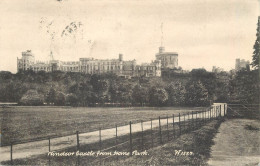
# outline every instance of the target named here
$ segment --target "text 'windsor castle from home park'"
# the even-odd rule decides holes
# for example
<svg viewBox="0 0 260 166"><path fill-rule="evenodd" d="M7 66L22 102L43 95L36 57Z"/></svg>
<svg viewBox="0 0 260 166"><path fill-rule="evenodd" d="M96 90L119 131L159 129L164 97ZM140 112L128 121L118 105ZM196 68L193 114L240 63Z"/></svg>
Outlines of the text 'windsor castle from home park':
<svg viewBox="0 0 260 166"><path fill-rule="evenodd" d="M74 72L80 72L88 74L94 74L113 73L119 76L137 77L140 76L151 77L156 76L160 77L162 69L173 69L178 67L178 53L174 52L165 52L164 47L159 47L159 52L155 55L157 59L149 63L144 63L140 65L136 65L136 60L124 61L123 58L123 54L119 54L119 59L104 59L84 58L80 58L79 61L64 61L54 60L53 58L52 51L50 54L51 59L47 62L43 62L35 61L35 58L31 50L28 50L22 53L22 59L17 58L17 70L19 71L32 70L36 72L41 71L49 72L53 71Z"/></svg>

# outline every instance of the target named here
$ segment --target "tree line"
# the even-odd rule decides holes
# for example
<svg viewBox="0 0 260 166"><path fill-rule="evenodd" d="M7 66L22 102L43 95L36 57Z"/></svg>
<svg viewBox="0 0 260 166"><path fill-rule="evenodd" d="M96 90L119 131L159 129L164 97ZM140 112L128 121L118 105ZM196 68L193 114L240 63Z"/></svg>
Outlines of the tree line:
<svg viewBox="0 0 260 166"><path fill-rule="evenodd" d="M113 74L92 75L81 73L67 73L56 71L49 73L42 71L37 73L30 71L19 72L15 74L8 72L0 72L0 102L16 102L22 105L54 105L61 106L65 105L74 106L116 105L127 106L206 106L213 102L235 102L252 103L256 102L259 90L259 81L257 78L258 70L250 71L240 71L235 76L225 72L217 73L208 72L204 69L193 69L187 76L157 77L150 78L142 77L138 77L130 79L123 78Z"/></svg>

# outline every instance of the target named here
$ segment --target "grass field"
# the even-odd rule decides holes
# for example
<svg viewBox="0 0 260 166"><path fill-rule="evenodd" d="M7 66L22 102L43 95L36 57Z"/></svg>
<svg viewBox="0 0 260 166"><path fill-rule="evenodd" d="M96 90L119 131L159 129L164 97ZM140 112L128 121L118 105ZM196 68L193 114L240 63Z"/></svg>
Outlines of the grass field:
<svg viewBox="0 0 260 166"><path fill-rule="evenodd" d="M260 124L258 120L242 119L231 119L221 124L218 135L214 139L215 144L212 148L212 156L209 162L209 164L213 166L224 165L234 165L238 166L253 165L257 165L260 160L260 137L259 132L260 128Z"/></svg>
<svg viewBox="0 0 260 166"><path fill-rule="evenodd" d="M96 108L80 107L76 108L68 107L11 107L9 108L0 108L0 122L2 135L1 145L6 145L11 142L19 142L28 141L36 139L44 139L48 137L69 135L73 134L77 131L82 132L88 132L96 130L100 127L103 129L115 127L116 123L119 126L128 124L129 121L136 122L142 120L144 121L153 118L157 118L160 116L172 116L172 114L185 113L193 111L200 111L204 109L201 107L194 108L182 107L177 107L153 108L149 107L139 108L109 108L111 107L103 108Z"/></svg>
<svg viewBox="0 0 260 166"><path fill-rule="evenodd" d="M79 158L75 156L49 157L45 154L24 159L18 159L14 160L14 165L78 165L80 162L80 165L206 165L207 161L210 156L210 150L213 143L212 139L217 132L217 130L222 120L212 120L211 122L198 124L194 129L190 128L184 132L183 130L181 137L179 136L178 129L178 125L176 125L176 135L173 139L172 134L170 140L167 141L167 132L165 126L162 130L163 140L163 144L159 144L159 136L155 134L158 133L158 129L153 129L154 137L154 146L151 147L150 131L144 132L144 136L145 140L144 149L146 149L149 155L147 156L110 156L99 156L101 157L93 156L83 156ZM97 142L96 144L83 145L79 148L81 152L85 152L93 150L94 152L99 150L99 146ZM127 152L129 149L129 143L122 145L115 148L103 151L112 152L116 150L120 152ZM195 154L191 156L175 156L175 150L180 150L193 152ZM136 139L133 144L133 149L142 152L142 143ZM102 146L105 150L107 148L103 146L111 147L114 143L115 139L107 140L102 142ZM118 141L119 144L129 139L130 136L126 135L119 138ZM76 152L77 150L76 146L60 151L63 152ZM137 138L141 136L140 133L135 133L132 138ZM5 161L0 164L6 165L10 165L10 161Z"/></svg>

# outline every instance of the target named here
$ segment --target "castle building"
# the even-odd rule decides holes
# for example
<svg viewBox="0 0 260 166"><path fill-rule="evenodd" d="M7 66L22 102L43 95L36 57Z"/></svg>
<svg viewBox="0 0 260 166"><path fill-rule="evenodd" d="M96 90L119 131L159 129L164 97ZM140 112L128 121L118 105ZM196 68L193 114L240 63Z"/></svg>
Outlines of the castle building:
<svg viewBox="0 0 260 166"><path fill-rule="evenodd" d="M24 52L22 52L22 58L20 59L17 58L17 69L22 70L27 70L31 68L31 65L33 65L35 60L34 57L34 56L31 51L32 50L28 50Z"/></svg>
<svg viewBox="0 0 260 166"><path fill-rule="evenodd" d="M212 72L216 73L220 73L224 71L224 69L219 67L213 66L212 71Z"/></svg>
<svg viewBox="0 0 260 166"><path fill-rule="evenodd" d="M243 59L239 60L241 59L236 59L235 70L235 71L239 71L243 69L249 69L250 68L250 64L249 61L247 61Z"/></svg>
<svg viewBox="0 0 260 166"><path fill-rule="evenodd" d="M163 47L159 47L159 53L156 54L155 57L156 55L156 60L160 60L161 62L161 68L164 69L173 69L178 67L178 53L174 52L165 52L165 48Z"/></svg>
<svg viewBox="0 0 260 166"><path fill-rule="evenodd" d="M47 62L34 61L34 56L30 50L25 51L27 52L22 52L22 59L17 58L17 67L18 71L32 70L36 72L42 71L49 72L59 70L57 71L70 72L79 72L89 74L94 74L113 73L119 76L124 76L133 77L144 76L148 77L157 76L161 77L161 63L158 59L149 64L145 64L139 65L136 64L136 60L124 61L123 59L123 55L119 54L119 59L104 59L84 58L80 58L79 61L65 61L67 62L57 60L53 60L53 58ZM53 57L52 52L50 57Z"/></svg>
<svg viewBox="0 0 260 166"><path fill-rule="evenodd" d="M161 76L161 61L159 60L154 60L156 61L152 61L151 63L144 63L140 65L137 66L137 72L138 74L136 75L141 76L150 77L157 76Z"/></svg>

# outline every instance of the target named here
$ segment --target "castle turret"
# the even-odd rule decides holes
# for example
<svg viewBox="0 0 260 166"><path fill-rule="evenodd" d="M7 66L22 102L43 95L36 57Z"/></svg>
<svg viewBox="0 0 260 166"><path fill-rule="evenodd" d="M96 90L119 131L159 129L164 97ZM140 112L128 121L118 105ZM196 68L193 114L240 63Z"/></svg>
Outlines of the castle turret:
<svg viewBox="0 0 260 166"><path fill-rule="evenodd" d="M123 61L123 54L119 54L119 61Z"/></svg>
<svg viewBox="0 0 260 166"><path fill-rule="evenodd" d="M165 48L163 47L159 47L159 53L163 53L165 50Z"/></svg>

